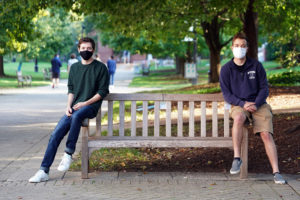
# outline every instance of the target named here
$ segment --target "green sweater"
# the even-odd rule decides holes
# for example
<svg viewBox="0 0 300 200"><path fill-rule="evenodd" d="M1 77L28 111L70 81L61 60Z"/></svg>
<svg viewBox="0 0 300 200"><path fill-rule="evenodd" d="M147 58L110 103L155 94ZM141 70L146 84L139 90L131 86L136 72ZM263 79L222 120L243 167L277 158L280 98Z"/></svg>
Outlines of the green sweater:
<svg viewBox="0 0 300 200"><path fill-rule="evenodd" d="M68 93L74 94L73 102L71 106L72 106L79 102L83 102L93 97L97 93L101 96L101 100L91 104L94 110L96 115L102 103L103 99L109 92L109 76L107 68L103 63L95 60L93 62L87 65L84 65L80 62L74 63L70 70L68 81Z"/></svg>

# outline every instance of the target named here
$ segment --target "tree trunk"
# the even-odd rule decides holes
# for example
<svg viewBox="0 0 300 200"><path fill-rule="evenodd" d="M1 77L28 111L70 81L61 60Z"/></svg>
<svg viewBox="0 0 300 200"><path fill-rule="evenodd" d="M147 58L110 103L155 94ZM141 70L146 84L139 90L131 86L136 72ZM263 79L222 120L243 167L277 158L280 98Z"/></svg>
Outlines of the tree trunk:
<svg viewBox="0 0 300 200"><path fill-rule="evenodd" d="M210 64L209 81L210 83L214 83L219 82L219 75L221 66L220 61L220 50L211 50L210 53Z"/></svg>
<svg viewBox="0 0 300 200"><path fill-rule="evenodd" d="M209 79L209 83L215 83L219 82L220 61L220 54L222 47L222 45L220 41L219 33L220 29L220 25L218 22L218 16L215 16L213 20L209 23L204 21L201 25L203 30L205 40L209 48L210 52L210 66Z"/></svg>
<svg viewBox="0 0 300 200"><path fill-rule="evenodd" d="M244 15L244 19L243 30L246 35L248 39L248 49L247 56L251 58L258 59L258 16L257 12L254 12L253 9L253 5L255 1L256 0L249 0L246 13Z"/></svg>
<svg viewBox="0 0 300 200"><path fill-rule="evenodd" d="M184 77L184 70L185 58L183 57L177 56L175 57L176 61L176 73L182 75L180 76Z"/></svg>
<svg viewBox="0 0 300 200"><path fill-rule="evenodd" d="M0 77L5 77L4 68L4 62L3 55L0 55Z"/></svg>

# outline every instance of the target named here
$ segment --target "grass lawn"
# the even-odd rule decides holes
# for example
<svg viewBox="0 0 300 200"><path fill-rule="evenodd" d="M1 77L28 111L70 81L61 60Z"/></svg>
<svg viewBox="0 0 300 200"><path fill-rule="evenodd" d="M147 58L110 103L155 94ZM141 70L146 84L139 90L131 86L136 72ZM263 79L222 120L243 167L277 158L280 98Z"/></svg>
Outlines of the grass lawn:
<svg viewBox="0 0 300 200"><path fill-rule="evenodd" d="M22 75L31 75L32 77L32 86L38 86L49 85L50 81L48 80L44 80L43 75L43 68L51 68L51 63L49 62L39 62L38 64L39 68L39 72L34 72L34 62L23 62L21 69L22 73ZM0 88L16 88L17 86L16 72L18 68L19 63L7 62L9 63L4 63L4 72L8 76L4 78L0 78ZM68 77L67 70L67 64L63 62L63 65L61 69L61 79L65 79Z"/></svg>
<svg viewBox="0 0 300 200"><path fill-rule="evenodd" d="M149 88L153 87L160 88L166 92L171 93L175 93L178 89L182 93L197 93L200 91L192 91L192 89L188 91L184 90L180 90L181 88L193 86L192 85L189 80L179 76L174 72L155 72L157 73L152 73L148 76L135 77L130 84L131 87L142 87ZM200 63L197 66L197 70L199 75L198 80L198 85L206 84L208 83L208 79L209 61L206 59L202 59ZM262 63L264 67L268 76L275 74L278 74L284 72L290 71L290 69L280 68L280 64L275 61L267 61ZM225 64L230 59L222 59L221 65ZM300 66L293 68L294 71L300 71ZM163 91L158 91L161 92Z"/></svg>

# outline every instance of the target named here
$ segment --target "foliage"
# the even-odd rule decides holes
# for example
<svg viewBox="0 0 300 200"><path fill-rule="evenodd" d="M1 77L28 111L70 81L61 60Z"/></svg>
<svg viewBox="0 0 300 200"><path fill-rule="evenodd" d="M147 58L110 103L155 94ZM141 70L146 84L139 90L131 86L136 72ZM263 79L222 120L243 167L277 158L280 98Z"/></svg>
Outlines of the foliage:
<svg viewBox="0 0 300 200"><path fill-rule="evenodd" d="M0 41L0 55L3 55L9 52L14 51L18 52L26 48L26 42L33 39L37 36L35 31L36 31L33 27L33 23L32 18L37 14L39 10L44 8L47 5L38 1L32 0L12 1L6 0L2 0L0 3L0 36L1 34Z"/></svg>
<svg viewBox="0 0 300 200"><path fill-rule="evenodd" d="M263 24L262 33L267 36L269 42L273 44L277 50L277 56L283 67L293 67L297 66L299 62L300 40L300 23L299 25L300 17L299 13L300 1L298 0L262 0L257 2L257 9L264 14L259 16L260 20Z"/></svg>
<svg viewBox="0 0 300 200"><path fill-rule="evenodd" d="M33 58L37 57L40 59L49 61L57 52L61 55L68 55L72 46L76 46L75 41L77 41L79 35L81 31L80 21L71 21L71 14L67 12L61 8L50 8L52 9L40 10L37 16L33 20L33 26L37 33L38 31L40 36L28 42L28 46L23 53L27 56L25 57Z"/></svg>
<svg viewBox="0 0 300 200"><path fill-rule="evenodd" d="M280 86L285 86L300 85L300 71L288 71L290 72L285 72L277 74L270 75L268 78L268 82L273 85Z"/></svg>

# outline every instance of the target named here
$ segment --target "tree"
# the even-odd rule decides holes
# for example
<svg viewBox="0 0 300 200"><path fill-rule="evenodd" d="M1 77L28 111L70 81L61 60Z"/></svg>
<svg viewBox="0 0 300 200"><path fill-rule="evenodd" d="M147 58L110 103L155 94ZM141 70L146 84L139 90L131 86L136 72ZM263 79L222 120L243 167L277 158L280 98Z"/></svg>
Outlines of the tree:
<svg viewBox="0 0 300 200"><path fill-rule="evenodd" d="M45 4L40 4L40 2L36 1L25 0L21 1L16 1L2 0L0 3L0 36L1 34L0 41L0 77L5 76L3 64L3 55L8 54L6 53L17 51L22 51L26 46L25 42L31 40L36 36L33 27L32 19L36 14L39 10L45 6Z"/></svg>
<svg viewBox="0 0 300 200"><path fill-rule="evenodd" d="M62 55L66 55L70 53L70 50L73 45L77 45L74 43L77 41L81 31L80 21L71 21L71 15L62 8L53 7L47 9L41 10L33 19L34 25L34 29L39 33L39 37L38 37L33 40L28 42L27 48L23 51L26 56L30 58L38 58L49 61L52 56L57 53Z"/></svg>
<svg viewBox="0 0 300 200"><path fill-rule="evenodd" d="M299 65L300 55L300 23L299 25L300 17L299 13L300 1L298 0L270 0L264 1L262 0L258 1L255 4L258 11L259 15L260 22L261 22L263 27L261 33L267 37L269 42L279 49L278 53L280 60L281 64L285 67L293 67Z"/></svg>
<svg viewBox="0 0 300 200"><path fill-rule="evenodd" d="M230 41L222 41L226 32L231 32L236 29L224 28L226 24L235 24L237 20L229 16L234 12L229 12L234 1L231 2L218 0L212 1L173 1L169 0L161 1L152 1L148 0L144 1L126 1L108 2L99 0L96 8L92 2L79 0L77 7L72 7L74 11L81 13L88 14L106 13L108 16L108 20L114 25L113 28L114 32L120 33L126 36L135 37L139 37L141 33L149 40L156 42L159 40L165 40L170 36L181 41L186 36L190 36L189 28L192 26L197 27L202 26L203 30L202 32L210 49L211 57L210 59L211 63L211 82L218 82L218 73L220 66L220 49Z"/></svg>

